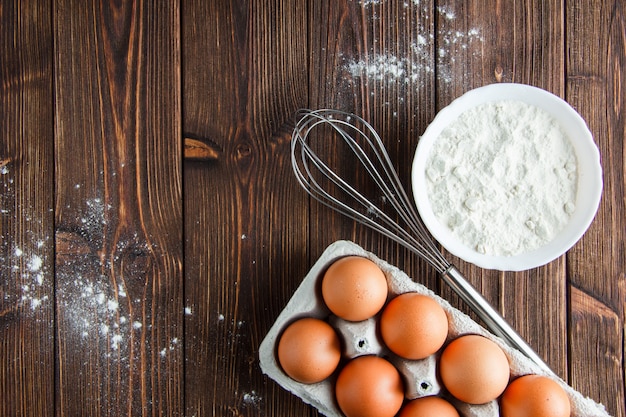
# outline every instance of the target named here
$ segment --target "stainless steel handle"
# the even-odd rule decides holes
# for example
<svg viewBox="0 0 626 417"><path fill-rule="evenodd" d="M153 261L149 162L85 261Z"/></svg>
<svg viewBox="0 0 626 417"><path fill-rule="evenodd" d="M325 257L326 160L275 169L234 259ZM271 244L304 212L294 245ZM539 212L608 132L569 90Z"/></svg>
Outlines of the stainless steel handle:
<svg viewBox="0 0 626 417"><path fill-rule="evenodd" d="M525 341L465 278L454 266L451 266L441 274L443 279L472 310L476 313L489 329L492 332L503 339L511 346L524 354L539 366L542 370L551 375L555 375L553 371Z"/></svg>

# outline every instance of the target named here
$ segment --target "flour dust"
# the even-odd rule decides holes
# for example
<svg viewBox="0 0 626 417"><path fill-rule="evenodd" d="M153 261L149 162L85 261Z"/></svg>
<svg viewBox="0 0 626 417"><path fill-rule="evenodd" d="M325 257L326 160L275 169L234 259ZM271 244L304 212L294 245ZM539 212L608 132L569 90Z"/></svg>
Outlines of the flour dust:
<svg viewBox="0 0 626 417"><path fill-rule="evenodd" d="M43 319L38 312L43 306L59 311L58 318L68 331L87 346L99 346L111 358L128 361L129 344L134 340L141 340L141 333L152 330L152 325L139 313L130 308L131 304L140 305L142 300L130 300L124 281L112 282L107 274L112 270L111 262L119 262L117 258L110 259L91 252L91 247L86 254L81 248L69 248L72 253L69 260L63 259L55 272L53 259L48 259L54 245L54 238L45 234L41 220L32 217L33 207L29 207L16 196L15 179L8 163L0 161L0 218L12 219L8 224L18 217L23 241L14 241L11 230L3 230L0 234L0 302L5 310L12 310L22 316L26 315L30 318ZM80 228L80 233L90 244L92 239L101 238L103 229L115 217L114 208L99 197L85 199L79 207L67 206L68 211L77 210L76 221ZM161 358L182 346L179 338L173 338L156 352ZM140 238L136 234L125 241L119 241L114 253L123 253L125 249ZM180 314L189 316L193 314L192 307L185 307ZM56 284L56 300L50 291ZM72 188L78 192L82 188L79 183Z"/></svg>
<svg viewBox="0 0 626 417"><path fill-rule="evenodd" d="M368 82L384 82L389 84L417 90L425 87L426 82L430 82L434 75L439 83L450 84L455 81L453 67L460 52L474 56L480 56L483 40L480 28L471 28L465 31L455 30L441 26L435 34L425 23L415 23L412 18L410 22L414 27L410 42L406 45L393 45L389 48L379 45L379 40L375 38L373 42L373 46L364 56L357 58L345 58L341 68L349 80L362 80ZM456 11L446 6L440 6L435 9L436 14L446 21L453 21L458 18ZM422 7L422 14L427 20L430 13L430 4L423 4L418 0L404 2L404 8L408 9L412 5ZM361 6L369 8L384 4L385 0L362 0ZM373 19L378 19L377 10L372 8ZM402 19L407 22L407 28L409 17L405 15ZM398 53L398 49L403 49L404 53ZM433 49L436 42L437 50Z"/></svg>
<svg viewBox="0 0 626 417"><path fill-rule="evenodd" d="M23 314L34 313L51 302L48 285L52 277L48 265L47 255L51 238L45 234L41 220L33 214L35 208L17 200L14 187L15 179L9 165L9 161L0 161L0 185L2 189L0 195L0 221L4 218L11 221L1 223L6 224L14 223L16 227L23 228L20 232L21 242L12 237L12 231L4 230L0 234L0 290L1 302L5 309L11 309Z"/></svg>

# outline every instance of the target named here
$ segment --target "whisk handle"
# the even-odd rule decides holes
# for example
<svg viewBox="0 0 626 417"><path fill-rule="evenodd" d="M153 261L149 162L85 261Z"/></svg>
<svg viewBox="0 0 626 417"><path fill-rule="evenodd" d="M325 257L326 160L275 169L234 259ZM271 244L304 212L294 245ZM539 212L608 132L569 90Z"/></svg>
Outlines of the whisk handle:
<svg viewBox="0 0 626 417"><path fill-rule="evenodd" d="M454 266L451 266L441 274L443 279L457 294L480 318L492 332L503 339L512 347L520 351L533 361L544 371L548 374L554 374L550 368L539 356L525 341L484 298L465 278Z"/></svg>

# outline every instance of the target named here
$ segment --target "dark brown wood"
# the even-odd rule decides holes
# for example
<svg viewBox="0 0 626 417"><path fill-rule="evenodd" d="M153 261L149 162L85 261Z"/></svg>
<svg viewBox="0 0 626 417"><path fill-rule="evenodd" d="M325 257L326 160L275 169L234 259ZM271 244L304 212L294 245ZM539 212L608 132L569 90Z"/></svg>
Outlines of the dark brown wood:
<svg viewBox="0 0 626 417"><path fill-rule="evenodd" d="M575 2L567 4L566 23L569 50L567 64L567 99L585 118L600 150L603 168L604 190L598 214L586 235L568 254L568 265L570 284L570 361L571 383L580 391L603 402L614 416L625 416L624 397L624 324L626 288L626 276L624 271L626 248L624 223L626 219L625 194L624 141L626 100L623 92L626 66L626 8L623 1L608 1L599 5L588 2Z"/></svg>
<svg viewBox="0 0 626 417"><path fill-rule="evenodd" d="M567 255L543 267L520 273L489 272L452 258L455 264L563 379L584 394L605 404L611 416L626 417L624 383L625 249L624 131L625 5L619 0L494 2L447 0L301 0L133 2L59 0L1 2L0 18L0 416L150 415L193 416L317 416L317 412L261 373L258 360L259 344L319 254L336 239L352 239L467 311L467 307L441 281L433 269L396 244L310 200L296 182L290 166L290 144L296 109L329 107L359 113L378 130L408 190L413 152L424 129L443 106L470 89L494 82L520 82L542 87L568 100L587 121L601 152L605 187L599 212L587 234ZM327 141L321 148L356 185L366 185L366 178L336 146Z"/></svg>
<svg viewBox="0 0 626 417"><path fill-rule="evenodd" d="M332 108L353 112L364 117L379 133L402 181L410 196L410 170L414 150L420 135L434 114L433 90L434 80L433 70L434 48L428 40L432 38L434 9L429 5L417 5L413 2L368 2L339 1L335 2L318 2L311 8L309 20L313 22L324 22L323 30L309 30L310 57L311 67L309 108ZM311 262L332 242L339 239L352 240L404 270L416 280L436 290L438 283L437 274L416 256L375 232L354 223L316 203L311 203L311 215L312 222L310 230ZM367 188L366 179L360 175L353 155L347 151L340 155L330 140L322 153L336 168L343 177L351 180L361 191ZM372 195L372 199L381 197Z"/></svg>
<svg viewBox="0 0 626 417"><path fill-rule="evenodd" d="M53 215L51 211L54 199L53 168L53 140L54 136L52 56L52 12L49 2L41 1L23 2L3 2L0 9L0 416L54 416L54 362L54 266Z"/></svg>
<svg viewBox="0 0 626 417"><path fill-rule="evenodd" d="M295 111L306 106L308 69L306 34L309 29L306 1L232 2L188 1L183 7L183 53L184 131L198 137L208 138L222 150L218 159L210 164L189 163L185 165L185 279L186 301L190 313L185 320L186 415L253 416L306 415L309 407L261 374L258 363L258 347L265 334L307 270L309 257L304 244L307 240L307 213L301 209L307 202L291 172L289 146Z"/></svg>
<svg viewBox="0 0 626 417"><path fill-rule="evenodd" d="M571 311L570 316L571 328L569 340L571 348L570 365L572 386L584 394L601 401L612 416L623 416L625 412L624 406L623 375L624 368L621 364L624 350L622 337L623 331L623 324L616 312L590 295L575 287L570 287L570 295Z"/></svg>
<svg viewBox="0 0 626 417"><path fill-rule="evenodd" d="M182 217L182 157L180 83L180 15L176 3L104 2L57 1L54 8L56 127L55 135L56 199L56 306L58 353L57 409L60 415L181 415L183 407L183 344Z"/></svg>

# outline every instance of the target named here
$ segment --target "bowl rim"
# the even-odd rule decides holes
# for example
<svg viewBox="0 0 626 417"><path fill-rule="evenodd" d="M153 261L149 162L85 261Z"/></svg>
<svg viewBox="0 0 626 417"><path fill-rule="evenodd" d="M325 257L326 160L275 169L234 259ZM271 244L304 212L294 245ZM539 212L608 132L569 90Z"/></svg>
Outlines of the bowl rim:
<svg viewBox="0 0 626 417"><path fill-rule="evenodd" d="M544 265L563 255L576 244L590 226L598 210L601 198L603 185L601 161L600 153L587 124L580 114L563 99L541 88L519 83L496 83L470 90L454 100L437 114L418 141L412 165L411 178L413 197L420 216L424 224L434 239L453 255L482 268L506 271L523 271ZM577 159L578 179L576 201L576 207L568 223L556 237L545 245L532 251L510 256L499 256L482 254L460 242L447 227L443 226L436 217L432 210L426 189L425 167L433 144L443 130L464 111L485 103L505 100L520 101L538 107L552 115L562 127L574 149Z"/></svg>

